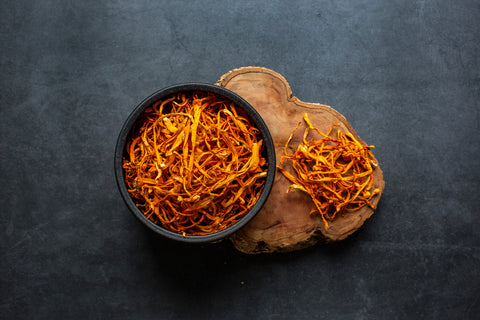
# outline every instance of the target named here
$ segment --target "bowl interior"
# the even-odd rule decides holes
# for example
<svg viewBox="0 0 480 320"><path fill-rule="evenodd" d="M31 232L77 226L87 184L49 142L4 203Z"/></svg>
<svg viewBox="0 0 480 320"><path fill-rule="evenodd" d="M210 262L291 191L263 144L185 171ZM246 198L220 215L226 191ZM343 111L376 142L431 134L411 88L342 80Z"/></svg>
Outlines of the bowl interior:
<svg viewBox="0 0 480 320"><path fill-rule="evenodd" d="M155 232L170 239L186 242L210 242L222 239L237 231L250 221L259 211L267 199L272 187L276 169L275 158L275 152L273 142L267 126L256 110L247 102L242 98L233 92L222 87L208 84L194 83L188 83L169 87L156 92L141 102L134 110L127 119L122 128L118 138L115 153L115 171L118 187L123 198L130 210L142 223ZM147 219L142 212L138 209L133 200L130 196L126 185L124 171L122 165L125 152L125 147L135 123L145 110L155 102L176 93L186 92L201 91L214 93L223 96L235 103L236 107L244 110L246 114L254 126L260 130L260 134L265 144L263 155L267 161L267 176L265 179L265 185L258 199L255 204L247 214L236 223L229 227L221 231L206 235L183 235L173 232L162 227Z"/></svg>

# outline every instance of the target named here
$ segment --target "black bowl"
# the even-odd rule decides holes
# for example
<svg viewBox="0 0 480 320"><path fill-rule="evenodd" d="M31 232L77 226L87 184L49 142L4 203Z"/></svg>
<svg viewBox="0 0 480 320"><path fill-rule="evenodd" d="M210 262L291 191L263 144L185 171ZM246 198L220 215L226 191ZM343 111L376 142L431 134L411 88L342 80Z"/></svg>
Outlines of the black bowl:
<svg viewBox="0 0 480 320"><path fill-rule="evenodd" d="M274 144L269 131L265 123L257 111L246 101L238 95L231 91L219 86L199 83L187 83L168 87L156 92L141 102L132 112L124 124L119 135L116 146L115 155L115 171L117 183L121 194L128 207L135 217L151 230L163 236L174 240L191 243L196 243L213 242L226 238L243 227L257 214L264 204L267 199L273 185L274 177L276 169ZM255 127L259 129L266 148L264 151L268 164L267 175L264 188L257 201L250 211L240 220L230 227L218 232L206 235L182 235L168 230L147 219L144 215L137 207L128 192L125 181L124 172L122 165L126 142L135 123L145 110L155 102L173 94L181 92L190 92L192 91L201 91L213 93L224 97L235 103L236 107L244 110Z"/></svg>

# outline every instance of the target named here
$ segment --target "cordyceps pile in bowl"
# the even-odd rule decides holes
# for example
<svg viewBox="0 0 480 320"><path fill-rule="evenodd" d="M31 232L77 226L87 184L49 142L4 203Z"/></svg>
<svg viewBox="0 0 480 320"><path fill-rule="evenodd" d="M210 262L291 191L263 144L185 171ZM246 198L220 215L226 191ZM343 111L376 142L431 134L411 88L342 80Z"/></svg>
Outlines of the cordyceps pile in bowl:
<svg viewBox="0 0 480 320"><path fill-rule="evenodd" d="M241 228L255 216L264 204L272 187L275 171L275 153L272 139L267 127L259 114L250 104L234 93L224 88L206 84L184 84L166 88L155 93L139 104L126 121L118 138L115 155L115 171L118 185L123 198L133 214L148 227L158 233L171 239L189 242L209 242L223 239Z"/></svg>

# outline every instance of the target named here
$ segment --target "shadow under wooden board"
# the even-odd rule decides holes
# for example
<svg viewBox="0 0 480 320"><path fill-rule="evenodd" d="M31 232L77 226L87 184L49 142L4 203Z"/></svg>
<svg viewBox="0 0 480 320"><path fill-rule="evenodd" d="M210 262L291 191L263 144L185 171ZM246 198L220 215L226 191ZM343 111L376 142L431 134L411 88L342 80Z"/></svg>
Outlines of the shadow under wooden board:
<svg viewBox="0 0 480 320"><path fill-rule="evenodd" d="M273 187L269 197L263 208L250 223L230 237L236 249L245 253L287 252L308 247L321 240L334 241L343 240L360 228L367 219L373 214L374 210L367 206L353 212L348 212L343 216L338 216L332 221L328 221L330 227L326 228L321 216L317 214L308 214L315 205L309 196L302 191L286 192L291 183L281 173L277 171ZM305 103L292 96L291 88L284 77L272 70L260 67L244 67L232 70L221 77L216 84L226 88L238 94L252 105L261 114L269 129L275 145L277 164L284 153L284 147L293 129L301 121L302 123L289 144L295 149L302 140L305 127L302 114L307 113L314 126L326 133L334 123L340 123L339 128L344 132L349 131L360 143L365 144L356 133L345 117L331 107L315 103ZM373 171L373 188L378 188L381 192L371 200L373 207L377 206L385 186L381 169L378 165Z"/></svg>

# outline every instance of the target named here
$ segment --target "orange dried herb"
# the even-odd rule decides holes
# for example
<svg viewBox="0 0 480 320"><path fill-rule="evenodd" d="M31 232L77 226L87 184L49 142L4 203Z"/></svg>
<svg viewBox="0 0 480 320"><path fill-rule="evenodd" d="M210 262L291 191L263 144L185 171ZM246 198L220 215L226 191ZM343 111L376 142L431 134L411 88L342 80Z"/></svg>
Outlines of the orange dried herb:
<svg viewBox="0 0 480 320"><path fill-rule="evenodd" d="M290 135L285 146L284 153L279 164L283 166L284 160L290 160L296 176L291 173L281 166L277 166L280 172L292 183L287 191L300 190L309 194L315 205L310 214L318 212L321 216L327 229L328 227L328 220L332 221L338 214L343 215L347 212L357 210L366 205L374 209L370 201L380 190L376 188L372 191L373 183L372 172L377 165L370 150L375 147L362 145L350 132L343 133L340 129L334 130L339 124L333 124L326 135L313 125L305 112L303 117L306 124L302 142L298 146L296 151L292 154L288 154L289 145L301 122L297 125ZM312 138L308 139L309 133L313 130L323 137L316 140Z"/></svg>
<svg viewBox="0 0 480 320"><path fill-rule="evenodd" d="M199 91L175 94L157 102L145 110L141 118L137 121L127 142L123 165L128 191L145 217L171 231L185 235L205 235L223 230L236 223L253 207L264 187L264 178L267 174L267 161L262 154L263 144L259 130L251 124L245 112L230 101L216 94Z"/></svg>

